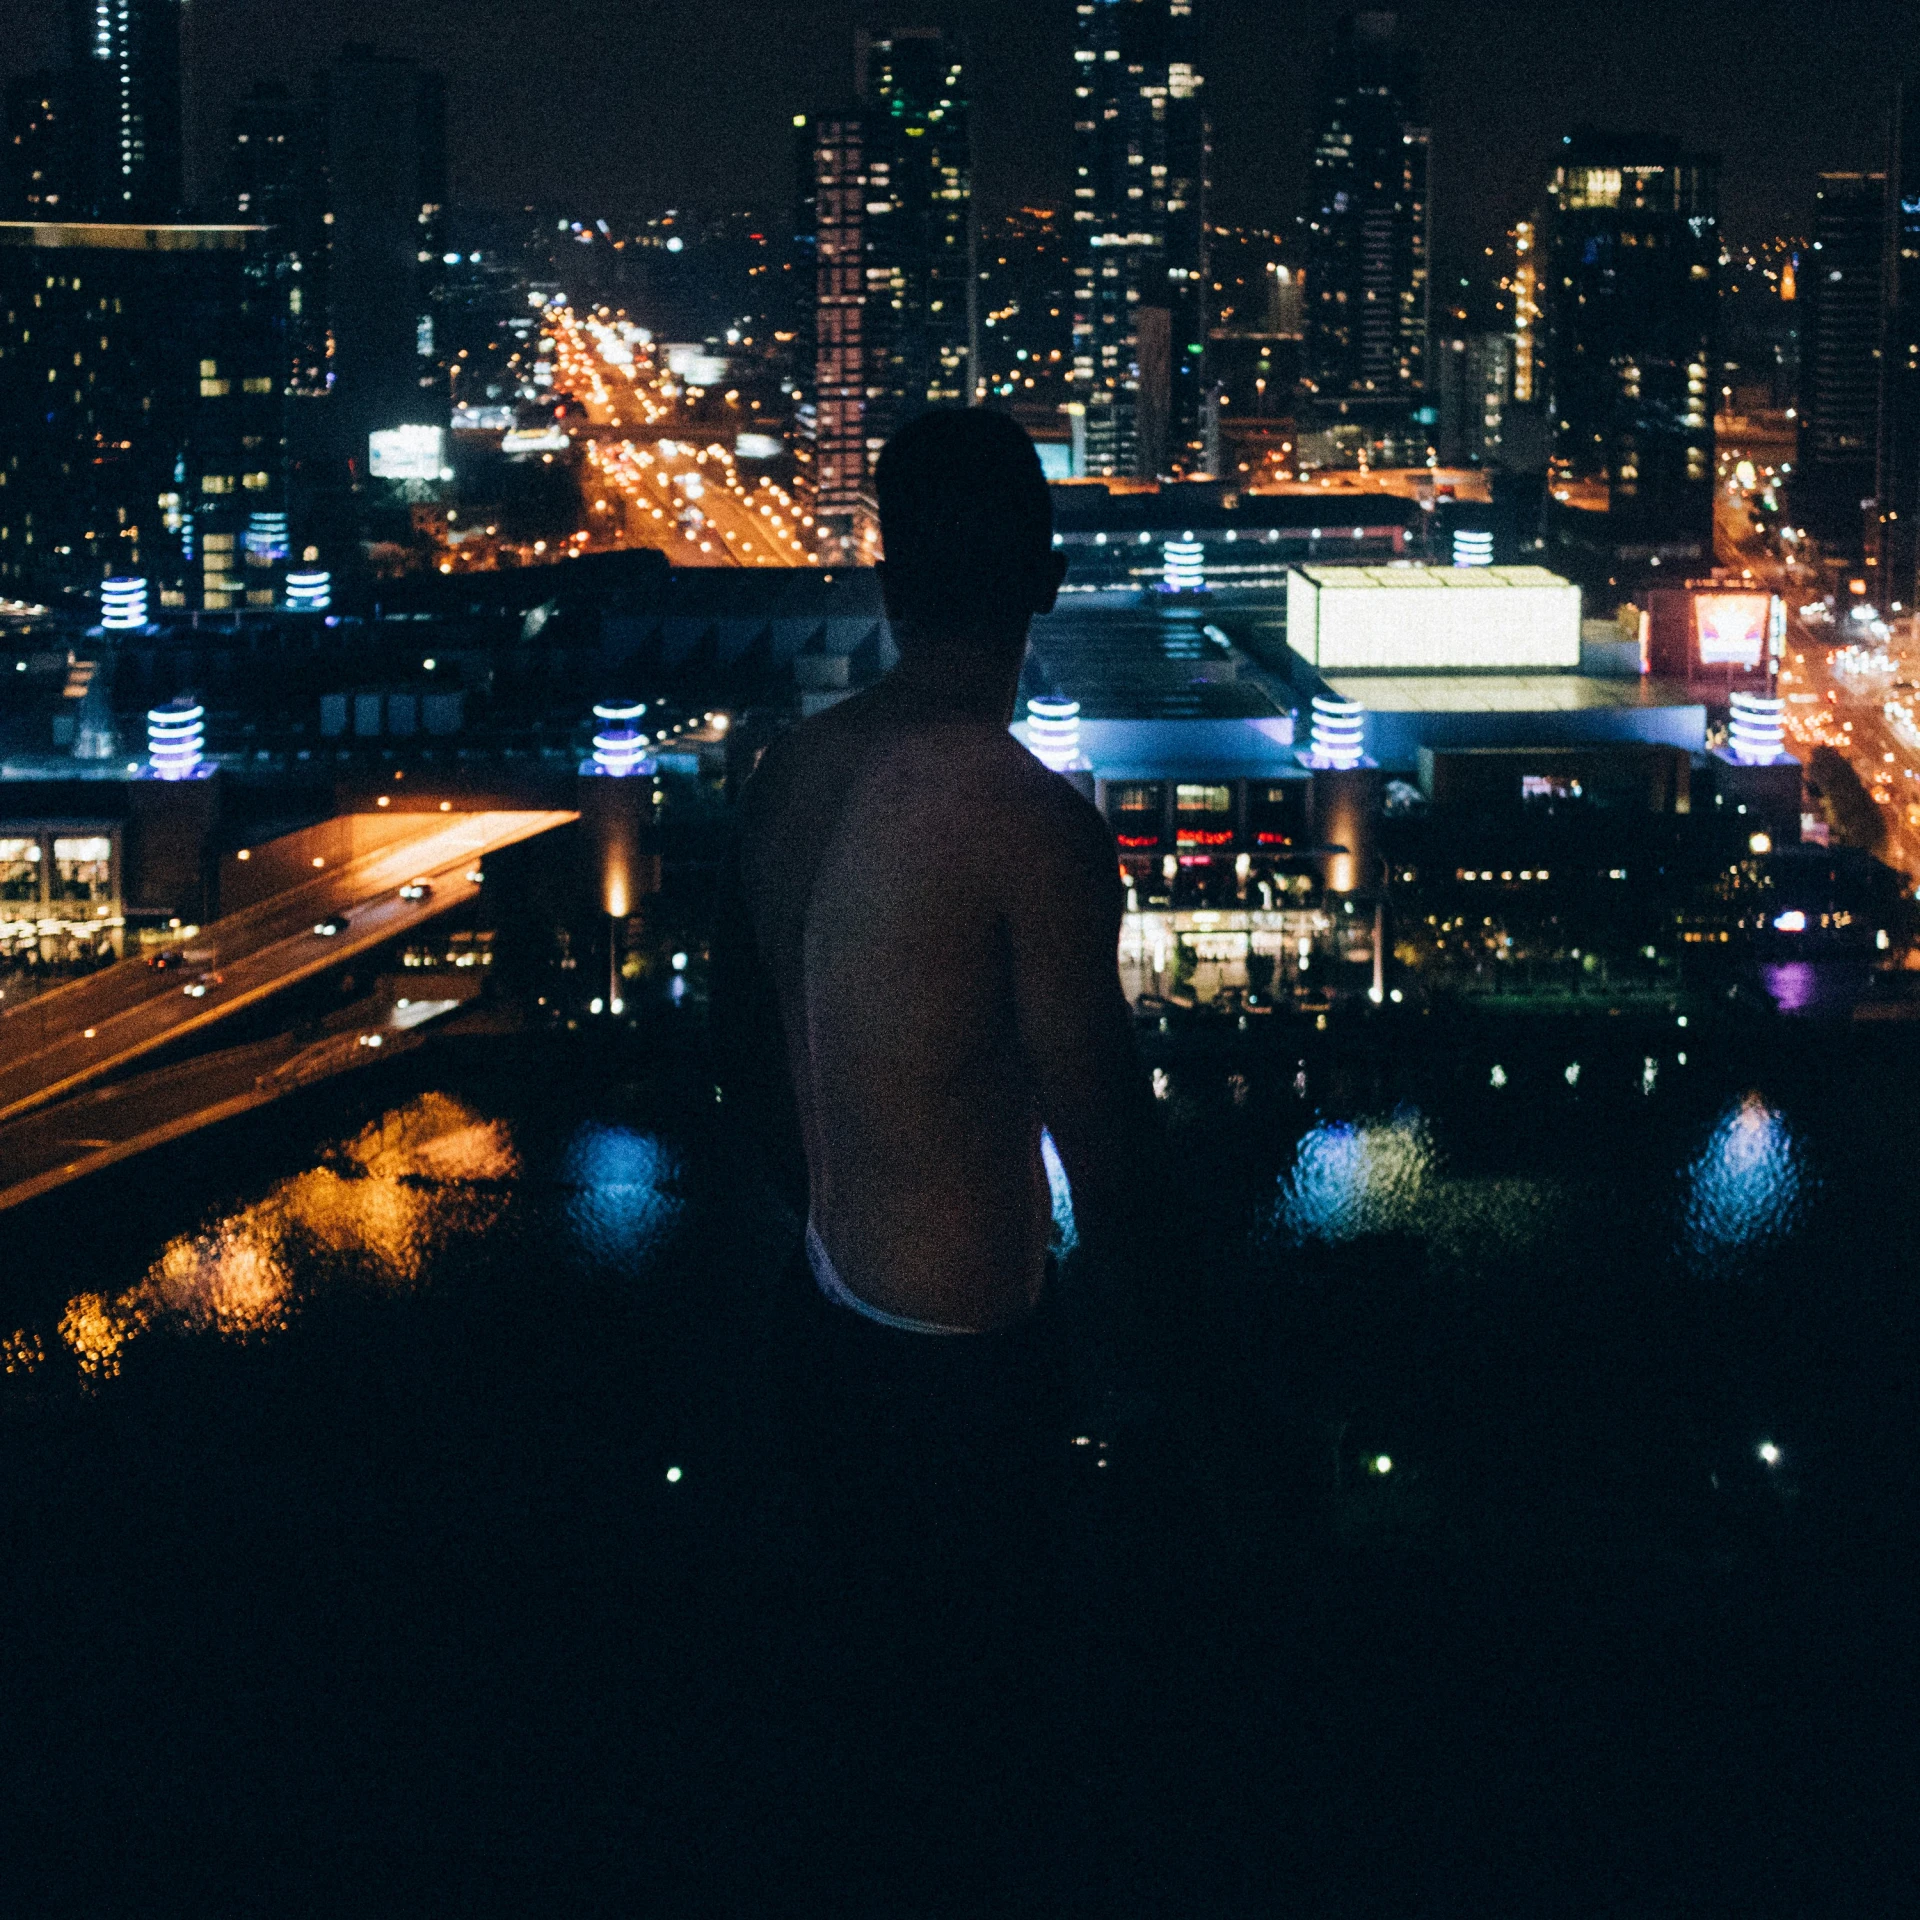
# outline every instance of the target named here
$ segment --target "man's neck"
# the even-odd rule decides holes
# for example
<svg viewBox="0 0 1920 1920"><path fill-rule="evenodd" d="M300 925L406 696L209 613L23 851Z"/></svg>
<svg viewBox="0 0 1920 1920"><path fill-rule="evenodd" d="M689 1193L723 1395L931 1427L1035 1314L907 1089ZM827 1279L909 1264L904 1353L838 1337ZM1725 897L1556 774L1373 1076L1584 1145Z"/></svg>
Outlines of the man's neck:
<svg viewBox="0 0 1920 1920"><path fill-rule="evenodd" d="M885 681L892 702L920 717L979 720L1007 726L1013 719L1025 645L1016 645L1011 634L952 633L909 630L901 639L901 659Z"/></svg>

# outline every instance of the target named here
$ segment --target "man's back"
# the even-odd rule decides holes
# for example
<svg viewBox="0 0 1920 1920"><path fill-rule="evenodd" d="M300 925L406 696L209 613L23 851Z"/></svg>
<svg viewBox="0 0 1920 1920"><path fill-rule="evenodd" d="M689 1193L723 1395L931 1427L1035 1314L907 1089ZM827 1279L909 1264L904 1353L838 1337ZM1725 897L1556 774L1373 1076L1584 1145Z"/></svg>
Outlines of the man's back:
<svg viewBox="0 0 1920 1920"><path fill-rule="evenodd" d="M1018 1321L1034 1306L1044 1275L1051 1206L1039 1147L1045 1076L1028 1043L1049 984L1036 976L1050 884L1069 869L1084 890L1108 893L1116 933L1119 891L1110 837L1095 811L992 721L928 714L886 684L805 725L769 751L747 798L741 869L756 942L775 983L808 1163L813 1224L844 1285L866 1305L943 1328L985 1329Z"/></svg>

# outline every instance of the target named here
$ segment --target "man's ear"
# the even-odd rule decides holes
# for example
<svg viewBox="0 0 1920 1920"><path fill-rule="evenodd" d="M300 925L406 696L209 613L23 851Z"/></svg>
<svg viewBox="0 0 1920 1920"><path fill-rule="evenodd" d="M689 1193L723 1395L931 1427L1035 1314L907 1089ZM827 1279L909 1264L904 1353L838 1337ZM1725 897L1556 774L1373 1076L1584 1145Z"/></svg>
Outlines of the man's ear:
<svg viewBox="0 0 1920 1920"><path fill-rule="evenodd" d="M1038 616L1050 614L1054 609L1060 589L1064 583L1068 568L1067 555L1062 551L1050 550L1045 565L1040 572L1039 581L1040 589L1031 612Z"/></svg>

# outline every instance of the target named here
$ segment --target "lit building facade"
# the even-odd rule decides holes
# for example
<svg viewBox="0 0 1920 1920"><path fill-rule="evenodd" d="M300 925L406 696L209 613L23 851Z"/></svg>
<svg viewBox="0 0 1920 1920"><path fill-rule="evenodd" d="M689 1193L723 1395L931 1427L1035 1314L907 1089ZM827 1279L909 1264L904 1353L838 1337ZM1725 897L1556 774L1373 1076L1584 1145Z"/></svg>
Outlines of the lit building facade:
<svg viewBox="0 0 1920 1920"><path fill-rule="evenodd" d="M1320 124L1313 153L1308 224L1306 380L1322 396L1391 395L1423 391L1429 383L1430 278L1429 132L1419 123L1418 69L1392 12L1347 15L1338 25L1323 79Z"/></svg>
<svg viewBox="0 0 1920 1920"><path fill-rule="evenodd" d="M870 202L884 208L887 185L884 164L871 157L868 116L850 112L819 117L805 128L811 172L815 282L814 325L812 488L819 551L850 563L877 553L878 525L870 469L884 438L883 341L872 327L881 301L870 296L869 274L885 279L885 268L873 264Z"/></svg>
<svg viewBox="0 0 1920 1920"><path fill-rule="evenodd" d="M110 576L148 578L160 607L218 611L274 604L274 580L248 557L273 544L285 558L282 399L284 380L283 314L262 271L259 228L229 226L0 222L0 580L86 587Z"/></svg>
<svg viewBox="0 0 1920 1920"><path fill-rule="evenodd" d="M870 562L879 552L871 470L889 434L930 406L969 404L978 380L978 275L964 60L957 40L935 28L863 31L857 42L862 101L846 110L799 121L803 260L810 256L814 280L811 388L801 419L811 425L812 492L823 551L848 562Z"/></svg>
<svg viewBox="0 0 1920 1920"><path fill-rule="evenodd" d="M1813 236L1797 282L1802 332L1798 451L1790 494L1794 518L1831 551L1850 559L1861 556L1869 503L1874 494L1881 373L1886 176L1876 173L1827 173L1818 178Z"/></svg>
<svg viewBox="0 0 1920 1920"><path fill-rule="evenodd" d="M885 383L893 427L928 405L966 405L975 395L978 376L978 273L965 60L955 37L933 27L867 31L859 37L859 55L870 142L884 144L888 187L880 265L885 268Z"/></svg>
<svg viewBox="0 0 1920 1920"><path fill-rule="evenodd" d="M1193 0L1079 0L1076 11L1073 213L1074 292L1073 377L1076 401L1085 409L1085 472L1092 476L1153 478L1175 470L1197 471L1204 461L1203 422L1207 389L1207 201L1210 144Z"/></svg>
<svg viewBox="0 0 1920 1920"><path fill-rule="evenodd" d="M1568 510L1561 522L1562 541L1609 564L1698 564L1711 559L1718 278L1717 160L1685 154L1675 141L1587 132L1566 137L1548 189L1551 210L1541 274L1548 342L1545 397L1551 413L1553 492Z"/></svg>

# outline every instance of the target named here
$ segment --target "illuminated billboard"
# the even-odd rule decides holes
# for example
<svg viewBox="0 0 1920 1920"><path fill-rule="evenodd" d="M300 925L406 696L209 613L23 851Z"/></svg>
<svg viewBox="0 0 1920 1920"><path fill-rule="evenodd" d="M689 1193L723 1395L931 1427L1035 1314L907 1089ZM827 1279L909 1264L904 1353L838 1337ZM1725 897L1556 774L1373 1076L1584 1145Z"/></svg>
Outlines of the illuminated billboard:
<svg viewBox="0 0 1920 1920"><path fill-rule="evenodd" d="M1580 656L1580 592L1571 582L1540 567L1310 566L1291 570L1288 576L1288 644L1317 668L1339 671L1577 670Z"/></svg>
<svg viewBox="0 0 1920 1920"><path fill-rule="evenodd" d="M1750 678L1765 679L1779 659L1785 633L1784 604L1778 596L1750 589L1677 587L1651 589L1645 596L1646 661L1653 676L1729 684Z"/></svg>
<svg viewBox="0 0 1920 1920"><path fill-rule="evenodd" d="M369 436L369 471L374 478L401 480L438 480L449 476L446 455L446 430L437 426L407 425L372 432Z"/></svg>
<svg viewBox="0 0 1920 1920"><path fill-rule="evenodd" d="M1735 592L1712 592L1695 595L1693 606L1697 663L1704 668L1734 668L1748 673L1760 669L1767 649L1772 599L1767 593Z"/></svg>

